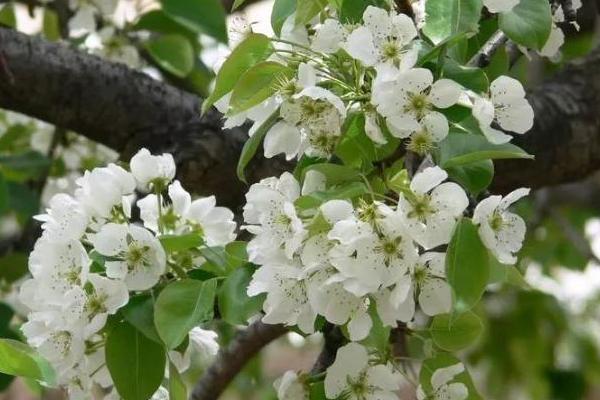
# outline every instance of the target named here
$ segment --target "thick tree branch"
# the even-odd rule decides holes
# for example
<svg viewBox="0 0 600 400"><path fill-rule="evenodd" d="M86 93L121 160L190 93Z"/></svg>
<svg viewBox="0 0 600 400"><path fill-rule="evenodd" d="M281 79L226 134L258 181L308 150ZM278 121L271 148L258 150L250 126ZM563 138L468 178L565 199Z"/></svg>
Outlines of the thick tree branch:
<svg viewBox="0 0 600 400"><path fill-rule="evenodd" d="M215 193L223 204L235 207L242 203L245 187L235 178L235 166L246 136L244 128L222 132L221 115L213 110L202 117L199 112L200 98L134 71L121 64L112 63L77 51L60 44L50 43L6 29L0 29L0 107L24 113L75 131L115 149L127 157L143 145L157 151L169 151L176 154L180 173L179 178L200 193ZM514 141L536 156L536 161L503 161L498 163L494 189L504 193L522 185L535 188L581 179L600 167L600 49L531 91L529 97L536 113L536 122L533 130ZM262 176L278 174L288 166L283 162L264 162L260 158L251 165L250 179L255 180Z"/></svg>
<svg viewBox="0 0 600 400"><path fill-rule="evenodd" d="M233 379L241 370L248 361L256 355L265 346L288 331L283 325L270 325L257 321L241 332L235 337L227 348L223 348L219 353L216 360L203 375L194 388L191 399L196 400L216 400L222 393Z"/></svg>

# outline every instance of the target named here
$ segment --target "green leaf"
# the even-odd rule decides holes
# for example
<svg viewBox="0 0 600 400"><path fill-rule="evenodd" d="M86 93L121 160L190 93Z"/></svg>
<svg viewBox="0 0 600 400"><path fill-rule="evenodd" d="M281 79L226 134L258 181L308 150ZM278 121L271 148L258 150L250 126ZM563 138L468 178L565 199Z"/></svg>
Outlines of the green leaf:
<svg viewBox="0 0 600 400"><path fill-rule="evenodd" d="M152 10L142 15L131 29L136 30L145 30L157 33L166 34L176 34L184 36L188 39L193 46L199 46L197 34L194 30L185 25L182 24L164 11L162 10Z"/></svg>
<svg viewBox="0 0 600 400"><path fill-rule="evenodd" d="M276 122L279 117L279 109L267 119L245 143L240 156L236 170L238 178L243 182L246 182L245 173L245 169L256 153L260 144L267 133Z"/></svg>
<svg viewBox="0 0 600 400"><path fill-rule="evenodd" d="M314 164L307 167L302 171L302 179L303 181L308 171L316 171L322 173L326 178L327 185L338 185L347 182L356 181L361 179L361 174L354 169L343 165L328 163L320 163L318 164Z"/></svg>
<svg viewBox="0 0 600 400"><path fill-rule="evenodd" d="M478 30L481 13L483 5L481 0L435 0L426 3L426 19L423 31L428 38L435 44L437 44L457 33L468 32L476 33Z"/></svg>
<svg viewBox="0 0 600 400"><path fill-rule="evenodd" d="M106 342L106 363L118 393L125 400L147 400L153 395L160 385L164 376L166 357L164 349L161 345L149 339L133 326L126 322L121 322L109 332Z"/></svg>
<svg viewBox="0 0 600 400"><path fill-rule="evenodd" d="M17 376L31 378L45 383L49 385L54 385L55 381L55 374L50 364L40 356L32 349L28 346L18 341L10 339L0 339L0 373Z"/></svg>
<svg viewBox="0 0 600 400"><path fill-rule="evenodd" d="M27 151L22 153L13 155L4 155L0 156L0 166L6 178L11 180L22 181L38 177L50 167L51 163L49 158L36 151Z"/></svg>
<svg viewBox="0 0 600 400"><path fill-rule="evenodd" d="M491 184L494 174L494 166L492 160L486 160L455 167L444 167L451 179L457 182L467 189L471 194L476 195L486 189Z"/></svg>
<svg viewBox="0 0 600 400"><path fill-rule="evenodd" d="M186 37L176 34L169 34L152 39L144 45L150 55L162 69L178 77L183 78L187 76L192 70L194 66L194 49Z"/></svg>
<svg viewBox="0 0 600 400"><path fill-rule="evenodd" d="M486 287L489 277L489 255L487 250L480 239L477 227L468 219L464 218L458 222L448 247L446 258L446 270L449 283L453 290L453 295L454 307L457 312L463 312L472 308L480 299Z"/></svg>
<svg viewBox="0 0 600 400"><path fill-rule="evenodd" d="M272 44L267 36L260 34L251 34L235 48L226 60L217 75L214 89L210 96L205 100L202 106L203 113L209 109L214 103L233 90L241 75L257 63L266 59L272 54L273 50Z"/></svg>
<svg viewBox="0 0 600 400"><path fill-rule="evenodd" d="M185 233L187 234L175 235L162 235L159 239L165 251L169 253L182 251L194 248L200 247L204 242L202 235L198 233Z"/></svg>
<svg viewBox="0 0 600 400"><path fill-rule="evenodd" d="M120 311L126 321L151 340L158 343L162 343L154 324L154 297L148 294L143 294L131 297L127 305L120 309Z"/></svg>
<svg viewBox="0 0 600 400"><path fill-rule="evenodd" d="M510 39L518 44L537 50L541 50L548 40L552 26L552 13L549 1L543 0L521 0L510 12L499 14L499 27Z"/></svg>
<svg viewBox="0 0 600 400"><path fill-rule="evenodd" d="M290 78L294 75L294 71L286 66L276 62L266 61L257 64L245 72L240 78L233 90L230 102L230 108L229 113L233 115L246 110L254 106L259 104L273 95L277 90L277 83L286 78Z"/></svg>
<svg viewBox="0 0 600 400"><path fill-rule="evenodd" d="M28 257L26 254L18 252L12 252L0 258L0 281L4 280L8 283L12 283L16 281L24 276L28 273Z"/></svg>
<svg viewBox="0 0 600 400"><path fill-rule="evenodd" d="M440 153L439 162L443 168L449 168L486 160L495 159L533 159L534 157L515 145L509 143L498 145L491 144L485 137L479 135L451 132L439 145Z"/></svg>
<svg viewBox="0 0 600 400"><path fill-rule="evenodd" d="M171 363L169 365L169 400L187 400L187 388L183 380L176 367Z"/></svg>
<svg viewBox="0 0 600 400"><path fill-rule="evenodd" d="M275 0L272 8L271 19L271 23L273 30L277 36L280 36L282 27L285 22L296 10L296 0Z"/></svg>
<svg viewBox="0 0 600 400"><path fill-rule="evenodd" d="M4 214L9 208L9 195L7 183L5 179L3 174L0 172L0 214Z"/></svg>
<svg viewBox="0 0 600 400"><path fill-rule="evenodd" d="M328 0L303 0L298 3L296 11L296 19L295 21L296 25L304 25L308 23L325 8L328 4Z"/></svg>
<svg viewBox="0 0 600 400"><path fill-rule="evenodd" d="M525 280L520 271L513 265L506 265L501 263L490 253L490 276L487 284L501 284L505 283L524 289L530 289L530 285Z"/></svg>
<svg viewBox="0 0 600 400"><path fill-rule="evenodd" d="M487 92L489 88L489 81L484 71L480 68L463 66L452 60L446 59L443 66L443 77L453 80L465 87L474 91L477 93Z"/></svg>
<svg viewBox="0 0 600 400"><path fill-rule="evenodd" d="M4 337L8 334L9 328L10 323L14 315L14 311L11 307L4 303L0 302L0 337Z"/></svg>
<svg viewBox="0 0 600 400"><path fill-rule="evenodd" d="M370 5L382 8L387 8L386 1L384 0L341 0L340 13L340 19L343 23L354 24L361 22L365 9Z"/></svg>
<svg viewBox="0 0 600 400"><path fill-rule="evenodd" d="M23 224L27 222L31 216L35 215L40 212L39 198L38 194L35 192L25 184L12 182L8 182L9 203L11 209L17 213L18 220Z"/></svg>
<svg viewBox="0 0 600 400"><path fill-rule="evenodd" d="M477 315L472 312L468 311L459 315L443 314L435 316L431 324L429 329L432 338L436 345L444 350L454 352L461 350L473 344L479 337L484 329L481 321Z"/></svg>
<svg viewBox="0 0 600 400"><path fill-rule="evenodd" d="M227 44L228 40L226 22L226 14L220 0L161 0L164 11L170 15L177 21L198 33L203 33L213 37L223 43Z"/></svg>
<svg viewBox="0 0 600 400"><path fill-rule="evenodd" d="M167 286L159 295L155 305L154 318L155 325L159 335L169 349L174 349L183 341L191 329L213 318L213 314L217 280L213 279L206 281L199 281L190 279L174 282Z"/></svg>
<svg viewBox="0 0 600 400"><path fill-rule="evenodd" d="M57 41L61 39L60 26L58 16L56 12L48 8L44 8L43 22L43 26L42 31L46 39L50 41Z"/></svg>
<svg viewBox="0 0 600 400"><path fill-rule="evenodd" d="M431 378L434 372L438 369L455 365L462 362L451 354L447 353L441 352L423 362L419 376L419 382L426 394L431 394L432 391ZM459 382L465 384L468 390L468 396L466 400L482 400L482 398L477 391L467 370L466 370L455 377L451 382Z"/></svg>
<svg viewBox="0 0 600 400"><path fill-rule="evenodd" d="M232 272L225 280L219 290L218 299L219 310L223 320L232 325L242 325L247 323L248 319L261 311L265 295L250 297L245 293L255 270L248 263L247 266L239 268Z"/></svg>
<svg viewBox="0 0 600 400"><path fill-rule="evenodd" d="M246 0L235 0L232 6L231 12L235 10L245 3Z"/></svg>
<svg viewBox="0 0 600 400"><path fill-rule="evenodd" d="M327 201L336 199L347 200L355 198L369 192L368 187L362 182L353 182L351 183L331 188L325 191L317 191L304 196L299 197L294 203L297 208L306 210L316 208Z"/></svg>
<svg viewBox="0 0 600 400"><path fill-rule="evenodd" d="M13 4L10 4L10 3L0 8L0 25L3 25L10 28L15 28L16 26L16 18Z"/></svg>

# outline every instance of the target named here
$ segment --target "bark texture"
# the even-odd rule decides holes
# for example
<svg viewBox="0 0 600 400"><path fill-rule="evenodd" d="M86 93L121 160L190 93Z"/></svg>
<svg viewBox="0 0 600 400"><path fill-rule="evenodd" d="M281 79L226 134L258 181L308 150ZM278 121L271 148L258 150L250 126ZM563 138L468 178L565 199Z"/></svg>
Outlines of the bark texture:
<svg viewBox="0 0 600 400"><path fill-rule="evenodd" d="M82 53L61 44L51 43L10 30L0 28L0 107L24 113L77 132L117 150L126 158L143 145L154 151L167 151L175 153L179 169L179 179L200 194L216 194L221 204L235 208L242 204L245 187L235 176L235 166L246 136L244 127L223 132L221 115L213 109L202 117L199 111L201 100L196 96L115 63ZM600 167L600 48L530 92L529 98L535 110L536 120L534 128L525 135L517 137L515 142L537 157L535 161L499 161L493 191L506 192L521 186L536 188L581 179ZM278 174L290 166L282 161L265 163L260 156L249 167L249 178L251 182L265 176Z"/></svg>

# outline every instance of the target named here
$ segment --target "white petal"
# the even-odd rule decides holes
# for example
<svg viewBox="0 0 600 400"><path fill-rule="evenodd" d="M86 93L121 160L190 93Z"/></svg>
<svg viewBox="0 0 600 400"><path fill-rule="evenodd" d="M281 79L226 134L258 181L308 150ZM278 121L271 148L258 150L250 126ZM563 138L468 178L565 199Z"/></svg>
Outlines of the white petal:
<svg viewBox="0 0 600 400"><path fill-rule="evenodd" d="M327 374L325 380L325 392L328 399L336 398L347 388L348 382L348 377L355 378L359 375L368 364L368 354L366 349L358 343L349 343L338 350L335 361L327 370Z"/></svg>
<svg viewBox="0 0 600 400"><path fill-rule="evenodd" d="M480 129L488 141L493 144L502 144L510 142L512 137L499 130L484 125L480 125Z"/></svg>
<svg viewBox="0 0 600 400"><path fill-rule="evenodd" d="M101 230L90 238L92 244L99 253L106 256L115 256L128 247L125 240L128 232L127 226L113 223L110 223L103 226Z"/></svg>
<svg viewBox="0 0 600 400"><path fill-rule="evenodd" d="M494 119L495 115L494 105L491 100L481 97L477 97L474 102L473 106L472 111L473 116L477 119L480 125L489 126L491 125Z"/></svg>
<svg viewBox="0 0 600 400"><path fill-rule="evenodd" d="M533 109L527 100L522 98L511 99L511 102L506 104L502 110L496 110L496 119L502 128L509 131L521 134L525 133L533 127L534 121L534 113Z"/></svg>
<svg viewBox="0 0 600 400"><path fill-rule="evenodd" d="M546 43L542 49L539 54L545 57L551 58L557 55L565 41L565 36L561 28L554 23L549 37Z"/></svg>
<svg viewBox="0 0 600 400"><path fill-rule="evenodd" d="M298 153L301 139L301 135L298 128L284 121L280 121L271 128L266 135L264 141L264 156L267 158L271 158L277 154L284 153L288 161L294 158Z"/></svg>
<svg viewBox="0 0 600 400"><path fill-rule="evenodd" d="M388 365L379 364L369 368L367 372L367 380L369 384L384 390L389 391L394 391L400 389L400 377L392 371Z"/></svg>
<svg viewBox="0 0 600 400"><path fill-rule="evenodd" d="M315 86L306 88L299 93L295 97L299 98L303 96L306 96L316 100L325 100L331 103L338 111L341 117L344 118L346 115L346 110L345 106L343 102L338 96L334 94L330 91L321 87Z"/></svg>
<svg viewBox="0 0 600 400"><path fill-rule="evenodd" d="M417 132L421 127L417 120L413 116L406 114L397 115L391 116L386 119L387 126L393 136L399 138L406 138L415 132Z"/></svg>
<svg viewBox="0 0 600 400"><path fill-rule="evenodd" d="M355 341L359 341L364 339L368 336L372 326L372 322L371 318L367 312L361 312L353 317L348 324L348 329L350 340Z"/></svg>
<svg viewBox="0 0 600 400"><path fill-rule="evenodd" d="M492 100L494 104L509 102L516 98L525 98L525 91L522 84L518 80L508 76L502 75L495 79L490 86L490 91L492 96Z"/></svg>
<svg viewBox="0 0 600 400"><path fill-rule="evenodd" d="M422 123L426 130L430 133L433 138L435 142L440 142L448 135L449 129L448 121L446 117L442 114L438 112L430 112L423 118Z"/></svg>
<svg viewBox="0 0 600 400"><path fill-rule="evenodd" d="M503 198L499 203L498 208L504 210L517 201L526 196L530 193L530 188L520 188L511 192L505 196Z"/></svg>
<svg viewBox="0 0 600 400"><path fill-rule="evenodd" d="M303 88L315 86L317 81L316 71L312 65L305 63L301 63L298 68L298 82Z"/></svg>
<svg viewBox="0 0 600 400"><path fill-rule="evenodd" d="M413 40L413 39L417 37L417 30L415 26L414 22L410 17L405 14L397 14L392 17L392 26L393 36L400 38L403 43L406 44Z"/></svg>
<svg viewBox="0 0 600 400"><path fill-rule="evenodd" d="M476 224L481 224L486 223L491 215L499 205L502 199L502 196L494 195L496 196L491 196L479 202L474 211L473 216L473 222Z"/></svg>
<svg viewBox="0 0 600 400"><path fill-rule="evenodd" d="M365 113L365 131L368 137L374 142L379 144L383 144L387 143L387 141L383 134L378 122L377 114L369 112Z"/></svg>
<svg viewBox="0 0 600 400"><path fill-rule="evenodd" d="M327 19L317 30L316 34L314 35L311 47L314 51L326 53L327 54L336 52L340 48L340 44L344 41L347 35L347 31L338 20L332 19Z"/></svg>
<svg viewBox="0 0 600 400"><path fill-rule="evenodd" d="M316 170L309 170L305 175L301 193L302 195L306 195L318 191L322 191L326 189L326 185L327 181L326 176L322 173Z"/></svg>
<svg viewBox="0 0 600 400"><path fill-rule="evenodd" d="M462 92L461 86L456 82L449 79L440 79L433 84L430 92L428 97L432 104L439 108L447 108L457 103L458 100Z"/></svg>
<svg viewBox="0 0 600 400"><path fill-rule="evenodd" d="M447 282L439 278L429 277L422 285L418 300L422 310L427 315L432 316L449 312L451 310L452 300L451 289Z"/></svg>
<svg viewBox="0 0 600 400"><path fill-rule="evenodd" d="M363 16L364 26L378 39L390 36L393 22L391 18L389 13L384 9L372 6L368 6L364 11Z"/></svg>
<svg viewBox="0 0 600 400"><path fill-rule="evenodd" d="M424 194L428 192L448 178L448 174L441 168L436 166L434 167L429 167L418 173L414 176L411 182L410 187L413 192L420 194Z"/></svg>
<svg viewBox="0 0 600 400"><path fill-rule="evenodd" d="M434 189L431 194L431 202L437 210L446 212L455 217L462 215L462 214L469 204L468 198L464 190L458 185L452 182L447 182L441 184Z"/></svg>
<svg viewBox="0 0 600 400"><path fill-rule="evenodd" d="M352 205L349 201L343 200L331 200L321 205L320 209L323 214L325 218L329 223L334 224L342 220L347 219L353 216L354 209Z"/></svg>
<svg viewBox="0 0 600 400"><path fill-rule="evenodd" d="M168 189L168 193L173 205L173 210L178 214L183 215L187 214L188 211L191 204L191 197L189 193L183 188L180 182L177 180L170 185Z"/></svg>
<svg viewBox="0 0 600 400"><path fill-rule="evenodd" d="M431 379L431 383L434 390L436 390L442 386L453 380L456 376L462 373L465 369L463 364L459 363L448 367L442 368L437 369L432 375Z"/></svg>
<svg viewBox="0 0 600 400"><path fill-rule="evenodd" d="M519 5L520 0L483 0L484 5L485 5L489 12L494 13L505 13L511 11L518 3Z"/></svg>
<svg viewBox="0 0 600 400"><path fill-rule="evenodd" d="M374 66L378 60L378 54L374 44L374 39L370 30L365 27L359 27L352 32L348 37L346 43L344 44L344 48L350 56L362 62L366 66Z"/></svg>

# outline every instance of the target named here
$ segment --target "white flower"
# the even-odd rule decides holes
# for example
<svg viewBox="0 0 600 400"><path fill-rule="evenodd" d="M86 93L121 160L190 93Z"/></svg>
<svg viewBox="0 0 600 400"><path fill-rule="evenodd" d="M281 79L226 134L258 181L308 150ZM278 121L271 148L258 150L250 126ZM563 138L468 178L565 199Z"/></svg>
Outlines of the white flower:
<svg viewBox="0 0 600 400"><path fill-rule="evenodd" d="M147 290L156 284L166 268L166 256L161 244L151 232L143 228L133 225L122 225L110 223L103 226L99 232L89 238L97 252L112 259L105 262L107 276L111 278L122 279L130 290Z"/></svg>
<svg viewBox="0 0 600 400"><path fill-rule="evenodd" d="M331 323L338 325L348 324L348 331L351 340L362 340L368 335L372 326L372 321L368 313L369 302L366 298L357 296L347 291L342 283L337 279L338 273L329 260L329 253L335 242L328 240L325 233L311 237L306 241L301 254L301 260L309 276L307 280L307 288L308 298L313 309Z"/></svg>
<svg viewBox="0 0 600 400"><path fill-rule="evenodd" d="M218 335L216 332L195 327L189 333L189 343L184 353L180 353L174 350L169 352L169 358L176 367L179 373L182 373L188 370L191 364L191 360L193 359L203 366L207 366L216 356L219 349L219 345L217 341Z"/></svg>
<svg viewBox="0 0 600 400"><path fill-rule="evenodd" d="M501 128L515 133L522 134L531 129L533 125L534 115L533 109L525 97L525 92L520 82L513 78L505 76L500 76L490 84L490 98L477 97L474 102L473 109L473 116L478 120L480 127L485 135L491 143L498 144L509 142L511 137L498 130L491 127L492 123L496 122Z"/></svg>
<svg viewBox="0 0 600 400"><path fill-rule="evenodd" d="M462 91L461 87L454 81L447 79L441 79L434 82L433 74L429 70L422 68L414 68L400 74L392 82L390 76L381 77L382 83L374 87L371 101L377 108L378 112L386 118L387 125L393 135L397 137L404 138L416 133L425 133L431 142L438 141L444 138L448 132L448 123L446 117L434 108L445 109L457 103Z"/></svg>
<svg viewBox="0 0 600 400"><path fill-rule="evenodd" d="M161 219L163 233L181 233L189 231L200 232L208 246L223 246L235 239L236 224L233 220L234 216L232 211L224 207L216 207L216 200L214 196L192 200L190 195L181 185L176 179L168 188L168 192L171 203L161 205L163 215ZM145 227L157 233L159 232L158 223L159 219L158 196L151 194L136 202L140 210L140 215Z"/></svg>
<svg viewBox="0 0 600 400"><path fill-rule="evenodd" d="M138 68L140 65L140 59L137 48L127 43L126 40L116 35L114 26L106 26L99 30L88 35L84 43L85 47L93 54L96 54L113 61L121 62L132 68Z"/></svg>
<svg viewBox="0 0 600 400"><path fill-rule="evenodd" d="M313 333L316 314L310 304L307 293L307 286L302 269L297 265L262 265L254 274L247 290L248 296L255 296L262 293L268 293L263 305L265 315L261 321L270 324L284 324L290 326L297 325L304 333Z"/></svg>
<svg viewBox="0 0 600 400"><path fill-rule="evenodd" d="M274 382L274 387L277 392L277 396L278 400L309 400L310 395L305 385L298 379L298 375L292 371L286 371L285 374Z"/></svg>
<svg viewBox="0 0 600 400"><path fill-rule="evenodd" d="M343 45L344 49L354 58L360 60L365 66L373 66L386 63L405 70L414 66L417 60L418 52L417 48L409 46L417 34L416 28L413 21L406 14L397 14L393 11L388 13L385 9L368 6L363 15L364 25L352 31Z"/></svg>
<svg viewBox="0 0 600 400"><path fill-rule="evenodd" d="M483 0L483 3L490 13L506 13L510 11L519 4L521 0Z"/></svg>
<svg viewBox="0 0 600 400"><path fill-rule="evenodd" d="M49 207L46 211L46 214L35 216L36 220L43 221L42 227L46 233L47 240L58 241L79 240L85 232L89 221L89 217L76 200L67 194L59 193L52 197L49 203Z"/></svg>
<svg viewBox="0 0 600 400"><path fill-rule="evenodd" d="M338 20L329 18L322 23L317 29L315 34L312 39L311 48L315 51L328 54L337 52L340 49L341 45L346 39L348 35L348 29L343 26Z"/></svg>
<svg viewBox="0 0 600 400"><path fill-rule="evenodd" d="M61 304L65 293L76 287L84 285L87 281L90 264L90 260L84 246L78 241L72 240L59 243L49 241L45 239L46 235L37 241L29 259L29 269L35 280L39 283L35 292L35 298L40 298L48 304ZM23 294L24 286L22 290L21 300L27 305L32 306L31 297Z"/></svg>
<svg viewBox="0 0 600 400"><path fill-rule="evenodd" d="M412 240L403 228L402 221L390 208L378 203L373 205L365 205L363 212L374 213L375 219L371 221L376 225L377 229L371 229L369 233L357 235L355 239L348 243L341 242L330 251L331 262L341 274L340 279L343 283L346 290L358 296L377 292L380 287L388 286L402 277L417 259L417 250ZM336 239L335 233L341 231L343 226L348 226L348 231L357 231L360 227L349 227L346 220L337 223L329 234L329 238ZM358 216L361 221L354 218L350 220L360 225L364 224L366 218L372 218L367 215Z"/></svg>
<svg viewBox="0 0 600 400"><path fill-rule="evenodd" d="M410 190L400 195L397 210L410 236L418 243L427 249L448 243L457 220L462 214L468 205L468 198L460 186L451 182L442 183L448 176L444 170L436 166L425 169L414 176L410 184Z"/></svg>
<svg viewBox="0 0 600 400"><path fill-rule="evenodd" d="M248 243L248 252L250 261L260 264L270 261L278 254L282 252L286 258L291 259L293 255L300 247L307 233L302 222L297 215L294 202L300 195L300 185L292 174L285 172L278 178L267 178L251 186L246 196L247 203L244 207L244 219L247 224L244 228L256 236Z"/></svg>
<svg viewBox="0 0 600 400"><path fill-rule="evenodd" d="M452 305L451 289L446 280L445 267L445 253L428 252L421 255L408 274L396 282L394 288L383 290L375 296L378 313L384 324L396 327L396 321L408 322L413 318L415 307L415 296L424 314L431 316L449 312Z"/></svg>
<svg viewBox="0 0 600 400"><path fill-rule="evenodd" d="M79 187L75 193L76 199L81 203L83 208L92 216L96 218L122 220L130 216L130 204L124 199L135 191L135 180L133 175L116 165L111 163L107 167L101 168L96 168L91 171L86 171L83 177L79 178L76 182Z"/></svg>
<svg viewBox="0 0 600 400"><path fill-rule="evenodd" d="M145 190L150 190L150 185L159 184L165 186L174 178L176 171L175 163L172 155L167 153L158 156L152 155L147 149L143 148L131 158L130 163L131 171L138 183L139 187Z"/></svg>
<svg viewBox="0 0 600 400"><path fill-rule="evenodd" d="M129 297L127 287L122 281L106 278L96 274L90 274L88 279L91 284L90 290L86 293L85 312L89 322L86 328L86 337L100 330L105 325L108 316L116 313L118 309L122 307L128 303Z"/></svg>
<svg viewBox="0 0 600 400"><path fill-rule="evenodd" d="M473 222L479 226L479 234L483 243L496 257L501 263L508 264L514 264L517 259L514 253L518 252L522 246L526 231L526 227L525 223L521 217L508 211L509 206L523 197L529 195L530 189L522 188L510 193L504 197L500 196L491 196L481 201L475 209L473 217Z"/></svg>
<svg viewBox="0 0 600 400"><path fill-rule="evenodd" d="M400 387L400 375L394 372L391 365L378 364L374 365L369 362L369 357L366 348L356 343L350 343L338 349L335 361L327 370L325 381L325 394L328 399L335 399L339 397L349 400L374 400L383 399L388 400L397 399L395 393Z"/></svg>
<svg viewBox="0 0 600 400"><path fill-rule="evenodd" d="M465 384L458 382L451 383L457 375L461 374L464 370L464 366L460 363L447 367L438 369L432 374L431 379L432 392L427 394L425 392L421 384L417 389L417 400L465 400L468 396L468 390Z"/></svg>

